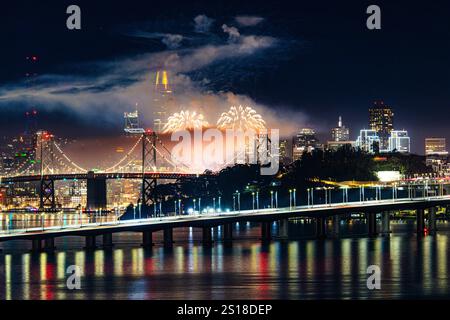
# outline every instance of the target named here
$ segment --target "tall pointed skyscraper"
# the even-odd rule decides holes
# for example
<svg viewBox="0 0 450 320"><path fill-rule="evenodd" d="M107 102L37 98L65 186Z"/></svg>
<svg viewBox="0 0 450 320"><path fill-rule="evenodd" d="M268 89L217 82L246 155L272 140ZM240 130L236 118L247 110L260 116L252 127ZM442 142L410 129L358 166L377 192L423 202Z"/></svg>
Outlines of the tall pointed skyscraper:
<svg viewBox="0 0 450 320"><path fill-rule="evenodd" d="M332 141L338 142L341 141L348 141L349 139L349 129L343 125L341 116L339 116L338 124L339 125L331 130Z"/></svg>
<svg viewBox="0 0 450 320"><path fill-rule="evenodd" d="M167 70L158 70L155 75L154 90L154 109L153 113L154 119L154 127L153 129L157 132L162 132L163 128L167 122L168 114L171 112L170 107L173 92L171 86L169 82L169 76Z"/></svg>

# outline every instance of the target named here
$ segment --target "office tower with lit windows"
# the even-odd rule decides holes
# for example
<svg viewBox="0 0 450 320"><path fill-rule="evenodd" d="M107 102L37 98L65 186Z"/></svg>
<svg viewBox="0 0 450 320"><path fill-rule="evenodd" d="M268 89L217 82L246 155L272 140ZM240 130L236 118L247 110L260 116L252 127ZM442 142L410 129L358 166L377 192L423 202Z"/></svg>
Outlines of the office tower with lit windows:
<svg viewBox="0 0 450 320"><path fill-rule="evenodd" d="M374 130L362 129L364 130L360 130L360 134L357 139L356 142L356 147L358 147L362 150L369 153L379 153L380 151L380 137L378 136L376 131Z"/></svg>
<svg viewBox="0 0 450 320"><path fill-rule="evenodd" d="M292 144L292 155L293 161L300 159L302 155L305 151L310 152L316 148L318 143L318 138L317 140L316 134L314 130L310 128L302 128L297 134L297 135L293 137Z"/></svg>
<svg viewBox="0 0 450 320"><path fill-rule="evenodd" d="M349 129L343 125L341 116L339 116L338 126L332 129L331 132L332 141L337 141L335 142L344 141L348 141L349 139Z"/></svg>
<svg viewBox="0 0 450 320"><path fill-rule="evenodd" d="M384 103L384 101L380 100L376 100L371 108L369 108L369 128L375 131L378 136L380 140L380 150L387 150L389 147L389 138L394 127L394 113L392 108Z"/></svg>
<svg viewBox="0 0 450 320"><path fill-rule="evenodd" d="M449 154L446 148L446 138L439 138L433 137L431 138L426 138L425 143L426 165L432 168L433 171L441 175L444 174L446 175L450 173L449 170L449 162L448 156Z"/></svg>
<svg viewBox="0 0 450 320"><path fill-rule="evenodd" d="M157 132L161 132L167 121L168 115L174 110L171 110L171 106L173 98L173 91L169 82L169 76L167 70L160 70L156 72L154 87L154 104L153 109L154 123L154 127L153 129Z"/></svg>
<svg viewBox="0 0 450 320"><path fill-rule="evenodd" d="M425 141L425 154L428 155L448 155L448 151L446 149L446 139L444 138L436 138L432 137L434 138L426 138Z"/></svg>
<svg viewBox="0 0 450 320"><path fill-rule="evenodd" d="M408 136L408 132L404 130L392 130L389 139L389 149L388 147L389 152L393 152L408 153L410 152L410 137Z"/></svg>

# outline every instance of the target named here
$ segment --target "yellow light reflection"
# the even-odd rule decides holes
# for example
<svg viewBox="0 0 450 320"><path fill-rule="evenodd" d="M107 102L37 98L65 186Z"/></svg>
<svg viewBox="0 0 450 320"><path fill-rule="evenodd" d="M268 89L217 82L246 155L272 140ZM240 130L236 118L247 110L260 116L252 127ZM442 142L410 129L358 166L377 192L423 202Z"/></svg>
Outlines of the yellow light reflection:
<svg viewBox="0 0 450 320"><path fill-rule="evenodd" d="M122 276L123 274L123 250L121 249L116 249L118 250L114 250L113 254L114 264L114 275L118 276Z"/></svg>
<svg viewBox="0 0 450 320"><path fill-rule="evenodd" d="M22 255L22 271L23 291L23 299L28 300L30 299L30 255L31 254L27 253Z"/></svg>

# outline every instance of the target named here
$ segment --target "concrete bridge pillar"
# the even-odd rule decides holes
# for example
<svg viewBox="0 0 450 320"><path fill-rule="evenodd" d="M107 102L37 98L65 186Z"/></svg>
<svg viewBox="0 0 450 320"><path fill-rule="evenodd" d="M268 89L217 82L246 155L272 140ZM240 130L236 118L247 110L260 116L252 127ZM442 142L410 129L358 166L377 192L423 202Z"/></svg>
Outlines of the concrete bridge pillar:
<svg viewBox="0 0 450 320"><path fill-rule="evenodd" d="M424 234L425 223L424 218L424 209L417 209L416 212L416 225L417 235L419 236L423 236Z"/></svg>
<svg viewBox="0 0 450 320"><path fill-rule="evenodd" d="M232 240L232 225L231 223L227 223L223 225L223 240L225 244L231 244Z"/></svg>
<svg viewBox="0 0 450 320"><path fill-rule="evenodd" d="M341 218L339 214L336 215L335 216L334 214L332 223L333 227L333 236L335 237L339 237L340 235L340 226Z"/></svg>
<svg viewBox="0 0 450 320"><path fill-rule="evenodd" d="M97 210L106 209L107 205L107 196L106 177L101 177L95 176L94 172L89 172L87 180L87 210Z"/></svg>
<svg viewBox="0 0 450 320"><path fill-rule="evenodd" d="M212 228L207 226L208 227L202 227L202 239L203 245L212 245L213 242L212 237Z"/></svg>
<svg viewBox="0 0 450 320"><path fill-rule="evenodd" d="M85 249L88 250L92 250L96 248L96 236L90 235L89 235L85 237Z"/></svg>
<svg viewBox="0 0 450 320"><path fill-rule="evenodd" d="M166 228L168 229L164 229L163 233L164 245L166 247L172 247L173 245L173 229L171 228Z"/></svg>
<svg viewBox="0 0 450 320"><path fill-rule="evenodd" d="M316 228L316 236L318 239L322 239L326 238L326 218L322 216L318 216L315 220Z"/></svg>
<svg viewBox="0 0 450 320"><path fill-rule="evenodd" d="M390 227L390 213L388 210L387 212L383 212L382 215L381 234L383 236L389 236L391 232Z"/></svg>
<svg viewBox="0 0 450 320"><path fill-rule="evenodd" d="M102 246L105 248L109 248L113 247L112 233L104 233L102 237Z"/></svg>
<svg viewBox="0 0 450 320"><path fill-rule="evenodd" d="M368 235L371 236L376 236L377 234L376 214L376 213L371 212L366 214L368 226Z"/></svg>
<svg viewBox="0 0 450 320"><path fill-rule="evenodd" d="M47 251L51 251L55 250L55 240L52 236L51 238L48 238L44 239L44 249Z"/></svg>
<svg viewBox="0 0 450 320"><path fill-rule="evenodd" d="M432 207L428 209L428 225L429 233L432 235L436 234L437 229L436 226L436 213L437 209L436 207Z"/></svg>
<svg viewBox="0 0 450 320"><path fill-rule="evenodd" d="M280 240L287 240L289 236L288 225L288 219L281 219L283 220L279 220L279 224L278 237Z"/></svg>
<svg viewBox="0 0 450 320"><path fill-rule="evenodd" d="M37 252L42 250L42 242L40 238L34 238L36 239L32 239L32 250L33 252Z"/></svg>
<svg viewBox="0 0 450 320"><path fill-rule="evenodd" d="M143 234L143 239L142 246L146 248L152 247L153 245L152 236L152 232L150 231L144 231Z"/></svg>
<svg viewBox="0 0 450 320"><path fill-rule="evenodd" d="M261 240L265 242L270 241L271 239L271 223L269 222L262 222L261 225Z"/></svg>

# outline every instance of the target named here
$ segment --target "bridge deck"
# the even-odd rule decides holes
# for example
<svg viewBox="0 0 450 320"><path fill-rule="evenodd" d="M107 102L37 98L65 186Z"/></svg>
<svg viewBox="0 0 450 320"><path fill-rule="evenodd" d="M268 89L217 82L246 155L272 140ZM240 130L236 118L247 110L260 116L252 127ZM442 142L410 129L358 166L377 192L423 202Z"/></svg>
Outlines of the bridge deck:
<svg viewBox="0 0 450 320"><path fill-rule="evenodd" d="M28 182L35 181L40 181L41 179L48 180L85 180L89 178L98 179L142 179L144 174L137 172L132 173L69 173L59 174L33 175L28 175L8 177L0 177L0 183ZM144 175L145 178L156 179L170 179L193 178L203 176L207 176L209 175L187 173L177 172L145 172Z"/></svg>
<svg viewBox="0 0 450 320"><path fill-rule="evenodd" d="M81 226L79 224L75 225L57 226L42 228L19 229L0 232L0 241L68 236L75 236L98 235L107 233L128 232L156 231L168 228L183 227L194 227L215 226L227 223L253 221L257 222L266 221L272 221L284 219L292 217L306 217L329 216L340 214L356 212L379 212L404 209L403 210L411 209L426 208L441 205L450 205L450 196L435 197L414 199L383 200L360 202L340 203L324 205L302 206L292 208L264 209L225 213L213 213L197 215L178 216L109 222L102 223L101 225L94 223L85 224Z"/></svg>

